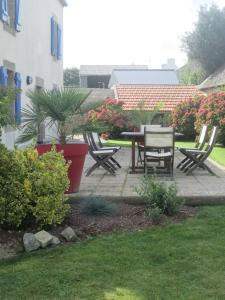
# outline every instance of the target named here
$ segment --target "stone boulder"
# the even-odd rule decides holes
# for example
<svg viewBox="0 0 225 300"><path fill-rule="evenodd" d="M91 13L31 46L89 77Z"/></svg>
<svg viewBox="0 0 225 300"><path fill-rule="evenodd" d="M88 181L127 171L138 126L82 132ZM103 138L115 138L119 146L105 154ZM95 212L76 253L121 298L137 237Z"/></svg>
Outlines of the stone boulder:
<svg viewBox="0 0 225 300"><path fill-rule="evenodd" d="M23 237L23 243L25 251L28 252L34 251L40 248L40 244L39 241L38 241L33 233L25 233Z"/></svg>
<svg viewBox="0 0 225 300"><path fill-rule="evenodd" d="M35 234L35 238L37 239L40 244L42 248L45 248L52 243L53 237L53 236L44 230L40 231Z"/></svg>
<svg viewBox="0 0 225 300"><path fill-rule="evenodd" d="M67 239L65 240L69 242L72 241L77 241L78 239L78 238L75 232L71 227L68 227L62 231L61 234L64 239Z"/></svg>
<svg viewBox="0 0 225 300"><path fill-rule="evenodd" d="M53 238L51 242L52 245L59 245L61 243L58 237L52 235Z"/></svg>

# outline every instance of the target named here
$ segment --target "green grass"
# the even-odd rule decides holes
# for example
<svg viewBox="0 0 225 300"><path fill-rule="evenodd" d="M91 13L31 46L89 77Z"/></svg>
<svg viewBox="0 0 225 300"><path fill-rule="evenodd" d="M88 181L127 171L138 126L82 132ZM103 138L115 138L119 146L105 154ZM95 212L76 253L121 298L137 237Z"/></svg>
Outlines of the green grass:
<svg viewBox="0 0 225 300"><path fill-rule="evenodd" d="M214 149L210 156L210 158L217 162L219 164L225 167L225 147L224 147L220 145L216 145ZM107 146L116 146L127 147L131 147L131 143L130 141L118 140L109 140L104 144ZM176 142L176 146L179 147L193 147L195 146L195 142L185 141L178 141L180 142Z"/></svg>
<svg viewBox="0 0 225 300"><path fill-rule="evenodd" d="M111 140L107 140L104 144L106 146L114 146L127 147L131 147L131 141L129 140L115 140L109 139Z"/></svg>
<svg viewBox="0 0 225 300"><path fill-rule="evenodd" d="M176 300L224 299L225 289L225 206L219 207L202 207L198 217L189 220L181 224L167 225L157 228L140 231L108 235L77 244L41 251L35 254L25 255L20 258L14 259L0 263L0 299L37 299L116 300Z"/></svg>

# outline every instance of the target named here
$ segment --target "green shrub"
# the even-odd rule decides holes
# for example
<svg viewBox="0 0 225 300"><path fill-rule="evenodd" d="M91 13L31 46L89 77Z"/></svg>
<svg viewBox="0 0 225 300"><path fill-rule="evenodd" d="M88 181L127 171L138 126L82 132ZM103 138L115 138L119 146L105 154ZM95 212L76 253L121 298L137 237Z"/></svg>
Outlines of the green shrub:
<svg viewBox="0 0 225 300"><path fill-rule="evenodd" d="M21 163L15 156L15 152L7 150L6 147L0 144L0 224L9 227L19 227L27 215L29 211L30 201L30 191L26 187L26 174L24 166Z"/></svg>
<svg viewBox="0 0 225 300"><path fill-rule="evenodd" d="M116 205L99 197L92 197L85 200L83 200L80 205L80 211L82 214L91 215L89 216L107 215L111 215L115 214L116 210Z"/></svg>
<svg viewBox="0 0 225 300"><path fill-rule="evenodd" d="M65 215L69 208L68 204L65 203L66 199L63 193L67 190L69 182L67 175L68 166L65 161L62 154L53 150L39 157L37 151L33 149L10 151L0 144L0 224L9 227L19 227L27 222L31 223L35 226L42 227L46 225L53 225L61 223Z"/></svg>
<svg viewBox="0 0 225 300"><path fill-rule="evenodd" d="M177 191L176 186L173 182L169 187L163 182L158 181L155 177L151 176L144 176L141 181L140 186L135 188L136 191L143 200L147 203L147 207L151 209L153 209L158 208L161 212L166 214L169 215L175 214L179 206L182 204L183 200L179 197L177 195Z"/></svg>
<svg viewBox="0 0 225 300"><path fill-rule="evenodd" d="M181 138L190 139L194 139L197 135L195 127L196 117L196 115L199 109L201 101L203 97L195 96L191 98L178 104L175 108L172 113L172 124L176 129L178 131L184 134L185 135Z"/></svg>
<svg viewBox="0 0 225 300"><path fill-rule="evenodd" d="M161 218L162 212L160 208L156 207L154 208L147 208L145 212L145 215L150 218L151 218L153 223L155 224L159 224Z"/></svg>
<svg viewBox="0 0 225 300"><path fill-rule="evenodd" d="M202 99L200 107L198 112L196 116L196 121L195 125L199 132L204 124L208 125L209 130L211 130L213 126L217 126L221 129L220 130L218 137L218 142L223 144L225 147L225 94L224 90L219 92L214 92L209 94Z"/></svg>

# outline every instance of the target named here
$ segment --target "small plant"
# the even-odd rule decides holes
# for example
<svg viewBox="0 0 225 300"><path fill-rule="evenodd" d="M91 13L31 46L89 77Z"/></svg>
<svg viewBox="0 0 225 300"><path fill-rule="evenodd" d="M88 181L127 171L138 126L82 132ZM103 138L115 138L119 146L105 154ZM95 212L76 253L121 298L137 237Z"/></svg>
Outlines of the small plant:
<svg viewBox="0 0 225 300"><path fill-rule="evenodd" d="M176 213L178 208L183 202L182 198L177 196L177 191L175 183L174 183L167 187L165 183L158 181L155 177L151 176L144 176L141 181L140 186L135 188L136 191L140 196L147 204L147 209L150 209L150 216L151 212L156 215L159 211L168 215L172 215ZM157 207L158 211L155 210Z"/></svg>
<svg viewBox="0 0 225 300"><path fill-rule="evenodd" d="M85 200L83 200L80 205L80 212L83 214L91 216L106 215L111 215L115 214L116 210L116 205L99 197L92 197Z"/></svg>
<svg viewBox="0 0 225 300"><path fill-rule="evenodd" d="M146 217L147 217L151 218L153 223L155 224L159 224L161 218L162 212L160 208L156 207L154 208L147 208L145 212Z"/></svg>

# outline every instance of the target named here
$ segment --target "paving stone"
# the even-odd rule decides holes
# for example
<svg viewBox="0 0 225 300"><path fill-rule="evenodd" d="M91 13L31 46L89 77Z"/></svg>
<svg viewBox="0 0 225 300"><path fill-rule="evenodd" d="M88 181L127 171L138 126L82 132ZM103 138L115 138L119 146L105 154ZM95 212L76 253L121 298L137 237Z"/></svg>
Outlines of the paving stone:
<svg viewBox="0 0 225 300"><path fill-rule="evenodd" d="M122 169L117 169L116 176L109 175L103 168L100 168L95 171L88 177L83 176L79 195L83 196L92 194L106 196L113 193L114 196L129 196L133 197L138 196L134 190L134 186L137 186L144 174L128 174L129 170L129 166L131 166L131 149L127 148L122 148L117 154L117 160L122 164ZM215 195L221 195L225 197L225 186L224 182L225 178L225 171L222 170L214 166L209 162L206 163L215 171L218 176L213 176L203 170L196 170L192 175L188 176L178 169L174 168L174 179L172 180L168 177L158 177L160 181L164 181L167 185L174 181L176 182L179 194L190 197L198 196L207 197ZM175 166L183 157L177 150L175 153ZM86 169L94 163L93 159L86 159L84 168Z"/></svg>

